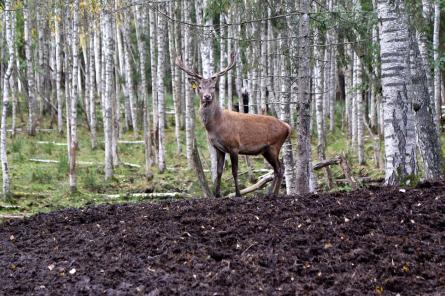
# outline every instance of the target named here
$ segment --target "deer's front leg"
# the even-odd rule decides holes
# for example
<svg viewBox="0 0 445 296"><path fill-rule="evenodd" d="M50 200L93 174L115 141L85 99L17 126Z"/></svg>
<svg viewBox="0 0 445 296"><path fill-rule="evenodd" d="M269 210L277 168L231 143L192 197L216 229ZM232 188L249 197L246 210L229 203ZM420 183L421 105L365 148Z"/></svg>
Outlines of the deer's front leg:
<svg viewBox="0 0 445 296"><path fill-rule="evenodd" d="M215 197L221 197L220 187L221 183L221 177L223 172L225 156L225 153L220 151L221 150L216 149L217 155L217 174L215 188Z"/></svg>
<svg viewBox="0 0 445 296"><path fill-rule="evenodd" d="M238 169L238 154L236 153L231 153L230 155L232 167L232 174L234 179L235 189L235 193L236 197L241 197L241 194L239 188L237 175Z"/></svg>

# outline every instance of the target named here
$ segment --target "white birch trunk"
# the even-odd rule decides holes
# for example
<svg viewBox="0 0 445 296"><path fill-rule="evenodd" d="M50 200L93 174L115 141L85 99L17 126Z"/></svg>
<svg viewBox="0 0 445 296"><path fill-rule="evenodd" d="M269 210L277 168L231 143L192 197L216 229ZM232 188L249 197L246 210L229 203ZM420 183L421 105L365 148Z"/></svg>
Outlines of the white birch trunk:
<svg viewBox="0 0 445 296"><path fill-rule="evenodd" d="M331 35L330 41L332 44L330 47L331 54L331 58L330 62L331 64L329 76L330 76L329 93L328 91L329 97L329 118L330 120L329 125L329 129L331 132L334 131L335 125L335 107L336 101L337 79L337 45L336 45L338 37L337 36L337 32L336 28L332 30Z"/></svg>
<svg viewBox="0 0 445 296"><path fill-rule="evenodd" d="M173 22L169 22L168 25L169 41L168 39L169 49L170 63L171 67L172 85L172 93L173 101L175 116L175 128L176 148L176 152L178 156L180 155L182 150L181 145L180 122L180 112L181 114L180 105L180 70L176 67L175 62L176 54L176 49L180 48L179 36L179 31L176 30L176 26ZM175 3L168 3L169 15L176 15L175 11Z"/></svg>
<svg viewBox="0 0 445 296"><path fill-rule="evenodd" d="M131 124L134 132L137 134L138 130L139 130L138 125L136 107L136 98L134 90L134 86L132 74L131 51L130 25L129 22L128 17L124 17L124 42L125 40L124 49L125 71L125 77L126 85L128 96L128 100L131 118Z"/></svg>
<svg viewBox="0 0 445 296"><path fill-rule="evenodd" d="M147 53L146 44L147 36L145 32L145 28L147 27L147 18L143 7L139 5L140 6L136 6L136 24L135 22L137 36L137 40L140 64L139 71L141 78L141 97L143 101L143 119L144 141L144 152L145 160L144 165L145 175L147 179L152 179L151 164L152 162L151 157L152 153L151 148L152 145L150 133L150 115L148 111L148 83L146 75L147 62L146 57ZM133 1L136 3L136 0Z"/></svg>
<svg viewBox="0 0 445 296"><path fill-rule="evenodd" d="M94 149L97 147L97 135L96 124L97 126L96 117L96 99L95 101L96 93L96 79L95 64L94 41L94 37L93 33L90 33L89 36L90 45L89 50L89 77L87 78L89 83L89 89L87 90L88 94L88 99L90 107L90 121L91 143L91 148Z"/></svg>
<svg viewBox="0 0 445 296"><path fill-rule="evenodd" d="M441 106L442 105L441 98L441 73L439 61L440 55L439 49L440 41L440 0L434 0L434 19L433 42L433 48L434 70L434 99L433 101L436 109L435 112L435 122L439 136L441 132L441 117L442 113Z"/></svg>
<svg viewBox="0 0 445 296"><path fill-rule="evenodd" d="M107 180L113 177L113 153L112 149L113 141L113 112L112 108L113 68L114 42L112 30L112 19L111 9L113 8L112 1L108 0L101 17L103 20L103 33L104 57L105 67L103 67L103 72L105 77L104 82L103 102L104 116L104 133L105 155L105 179Z"/></svg>
<svg viewBox="0 0 445 296"><path fill-rule="evenodd" d="M9 79L10 97L12 101L11 127L11 137L15 137L16 129L16 122L17 100L17 87L16 83L17 79L17 71L15 58L16 56L16 47L13 41L13 46L12 50L14 51L14 62L12 66L11 74ZM15 42L16 36L15 37L16 26L16 16L15 12L10 14L11 30L11 38Z"/></svg>
<svg viewBox="0 0 445 296"><path fill-rule="evenodd" d="M155 138L158 137L155 135L159 132L157 131L158 125L158 117L155 115L158 109L157 86L157 53L156 49L157 39L157 22L156 15L151 8L149 11L149 18L150 24L149 28L150 48L150 53L151 75L152 97L153 123L154 132L153 133ZM157 156L157 143L156 139L154 139L155 148L154 151L156 154L154 158L156 162L158 161Z"/></svg>
<svg viewBox="0 0 445 296"><path fill-rule="evenodd" d="M413 145L413 138L415 138L412 106L408 97L407 88L409 81L409 37L406 16L405 17L404 1L399 0L395 0L393 4L385 1L377 1L378 15L381 21L380 28L380 39L382 71L382 84L384 100L383 103L385 146L385 182L389 185L404 183L416 172L415 145Z"/></svg>
<svg viewBox="0 0 445 296"><path fill-rule="evenodd" d="M352 90L351 88L352 93L351 104L351 120L352 142L352 147L355 152L359 151L358 150L358 113L357 115L358 109L357 110L358 102L357 103L358 96L358 86L357 81L358 83L357 70L357 63L358 57L356 53L352 52L353 73L352 78L353 76Z"/></svg>
<svg viewBox="0 0 445 296"><path fill-rule="evenodd" d="M157 62L157 90L158 108L157 112L158 120L158 137L159 141L158 160L158 168L160 173L164 172L166 168L165 151L165 91L164 87L165 67L165 47L167 31L166 21L162 18L158 17L157 28L158 29L157 40L158 57ZM160 11L165 12L165 4L160 4Z"/></svg>
<svg viewBox="0 0 445 296"><path fill-rule="evenodd" d="M204 0L202 3L202 11L198 10L197 14L203 13L202 18L206 27L205 27L203 35L203 39L201 42L201 57L202 61L203 75L206 78L210 77L213 73L213 63L214 65L213 56L213 48L212 43L213 27L213 23L212 18L208 15L204 18L203 16L207 14L207 10L209 9L209 0ZM217 175L217 155L215 149L208 139L208 148L210 156L211 166L211 171L212 181L215 182Z"/></svg>
<svg viewBox="0 0 445 296"><path fill-rule="evenodd" d="M365 162L364 153L364 130L363 119L364 107L362 91L362 76L363 74L361 62L358 56L355 54L355 65L354 65L356 81L355 83L356 87L356 114L357 114L356 118L357 122L356 121L357 129L357 151L358 161L362 166Z"/></svg>
<svg viewBox="0 0 445 296"><path fill-rule="evenodd" d="M228 43L231 40L227 39L227 30L225 17L225 13L221 11L220 18L220 36L221 34L220 43L220 69L222 69L227 66L226 65L226 38ZM226 101L226 79L225 75L224 75L220 77L219 82L219 98L220 106L225 109ZM228 104L227 103L228 109L232 107ZM230 47L228 45L228 51L230 51ZM230 28L229 26L229 30L231 30Z"/></svg>
<svg viewBox="0 0 445 296"><path fill-rule="evenodd" d="M29 8L29 0L25 0L24 5L23 11L24 19L24 31L25 51L27 70L28 96L28 110L29 108L28 117L28 134L33 137L36 133L36 116L35 112L36 106L36 96L35 79L33 63L32 58L32 51L31 22Z"/></svg>
<svg viewBox="0 0 445 296"><path fill-rule="evenodd" d="M101 99L102 97L102 92L103 88L102 77L102 57L101 44L102 46L101 37L101 32L102 32L101 28L100 21L93 24L94 30L93 35L94 33L94 50L95 64L96 82L98 95Z"/></svg>
<svg viewBox="0 0 445 296"><path fill-rule="evenodd" d="M185 99L185 118L186 140L186 154L188 162L188 166L190 169L193 168L193 163L192 156L193 152L194 130L194 117L193 95L192 91L189 86L185 84L188 83L186 76L184 74ZM190 26L185 26L184 31L184 61L186 65L190 65L192 60L192 34ZM183 14L185 22L190 22L191 18L191 3L188 1L183 1Z"/></svg>
<svg viewBox="0 0 445 296"><path fill-rule="evenodd" d="M56 85L57 114L57 120L58 132L61 133L63 132L63 97L62 84L61 86L62 80L62 55L61 32L60 23L62 16L60 7L56 4L54 20L55 24L55 53L56 73L56 77L55 81Z"/></svg>
<svg viewBox="0 0 445 296"><path fill-rule="evenodd" d="M1 122L0 141L0 155L2 167L2 189L4 198L8 197L11 191L10 188L10 181L9 166L7 156L7 115L9 104L10 99L9 88L8 84L10 79L13 68L14 63L14 44L12 28L12 17L13 11L11 11L12 7L11 0L6 0L4 3L5 30L5 34L8 51L8 62L6 70L4 74L3 85L3 101Z"/></svg>
<svg viewBox="0 0 445 296"><path fill-rule="evenodd" d="M282 66L280 75L281 77L281 90L280 119L290 124L290 104L291 100L290 91L291 90L290 85L291 78L289 57L283 55L281 59ZM286 194L291 195L296 194L296 181L293 152L291 139L289 137L284 144L283 155L283 159L285 171L284 174L286 186ZM282 51L285 51L288 46L287 38L280 38L280 47ZM287 37L284 33L282 37Z"/></svg>
<svg viewBox="0 0 445 296"><path fill-rule="evenodd" d="M78 80L79 56L79 0L74 0L73 7L73 26L71 38L72 38L72 82L71 97L70 104L71 102L69 117L70 139L71 137L69 148L70 153L69 164L69 184L71 192L77 191L76 157L78 145L77 140L77 102L79 94Z"/></svg>
<svg viewBox="0 0 445 296"><path fill-rule="evenodd" d="M267 114L267 101L266 103L267 97L267 69L268 65L267 64L267 43L268 42L264 41L258 44L261 48L260 53L260 66L259 70L260 84L260 99L259 114ZM267 31L266 24L260 23L260 36L261 40L267 40Z"/></svg>
<svg viewBox="0 0 445 296"><path fill-rule="evenodd" d="M352 110L353 90L352 92L353 84L353 62L352 49L349 43L346 47L346 54L348 63L344 69L345 87L345 120L347 127L347 131L348 139L352 139Z"/></svg>

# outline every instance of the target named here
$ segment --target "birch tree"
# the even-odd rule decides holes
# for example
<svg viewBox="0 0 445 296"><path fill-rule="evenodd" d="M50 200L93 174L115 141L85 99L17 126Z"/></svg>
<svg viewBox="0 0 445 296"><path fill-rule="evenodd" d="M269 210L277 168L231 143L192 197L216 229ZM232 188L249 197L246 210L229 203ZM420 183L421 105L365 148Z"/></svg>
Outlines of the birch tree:
<svg viewBox="0 0 445 296"><path fill-rule="evenodd" d="M55 32L55 53L56 73L56 77L55 81L56 87L57 113L57 120L58 132L61 133L63 132L63 105L62 74L62 63L63 65L62 56L62 46L61 23L61 10L59 5L56 5L55 10L54 22ZM29 102L30 110L34 110L34 108L30 106L36 103ZM28 72L28 79L30 79L29 76L34 74ZM32 120L30 120L29 125L30 127Z"/></svg>
<svg viewBox="0 0 445 296"><path fill-rule="evenodd" d="M203 33L203 37L200 48L201 52L202 66L203 71L202 72L204 77L209 78L213 73L213 67L214 63L213 54L212 37L213 23L212 18L208 15L209 5L210 4L209 0L204 0L202 3L202 11L200 8L197 12L200 16L204 22L205 28ZM217 156L215 148L211 144L208 140L208 148L210 156L212 181L215 182L217 175Z"/></svg>
<svg viewBox="0 0 445 296"><path fill-rule="evenodd" d="M441 15L440 8L440 0L434 0L434 18L433 41L433 49L434 71L434 99L433 101L436 108L435 113L435 123L440 135L441 129L441 116L442 112L441 107L442 103L441 98L441 74L439 62L440 55L439 57L440 29L440 19Z"/></svg>
<svg viewBox="0 0 445 296"><path fill-rule="evenodd" d="M164 86L165 68L165 45L166 41L165 37L167 32L166 20L158 16L157 30L158 28L157 41L158 56L157 63L157 92L158 108L157 112L158 120L158 137L159 141L158 148L158 168L160 173L164 172L166 168L165 151L165 91ZM165 5L167 4L159 4L159 12L166 12Z"/></svg>
<svg viewBox="0 0 445 296"><path fill-rule="evenodd" d="M385 154L386 158L385 167L385 180L386 184L391 185L406 183L409 178L415 174L416 170L416 164L414 138L415 138L412 106L408 97L409 63L409 37L404 5L404 1L396 0L392 2L384 1L377 1L378 16L380 20L380 43L381 53L382 75L383 101L385 145Z"/></svg>
<svg viewBox="0 0 445 296"><path fill-rule="evenodd" d="M24 18L24 35L26 63L27 68L28 100L28 134L33 137L36 133L36 121L35 116L36 100L35 93L36 95L35 80L33 62L32 46L31 27L31 21L29 7L29 0L24 0L23 14ZM57 22L56 24L56 30L58 29ZM57 39L57 33L56 36Z"/></svg>
<svg viewBox="0 0 445 296"><path fill-rule="evenodd" d="M182 150L181 143L180 123L181 109L180 91L181 83L180 75L179 70L175 65L176 52L176 48L180 48L180 41L179 30L177 29L177 25L173 22L168 22L168 28L169 38L168 43L169 45L170 69L172 80L172 90L173 104L175 115L175 128L176 148L176 152L178 156L180 155ZM168 10L170 15L176 15L176 3L168 3Z"/></svg>
<svg viewBox="0 0 445 296"><path fill-rule="evenodd" d="M298 123L296 132L297 136L297 151L296 174L296 186L298 194L304 194L313 191L310 180L312 175L312 170L310 138L311 107L310 84L310 44L309 13L309 0L301 0L300 7L302 14L299 23L299 35L300 39L298 51L298 56L299 60L295 61L295 65L299 65L298 72L298 88L294 90L298 95L297 109L298 115Z"/></svg>
<svg viewBox="0 0 445 296"><path fill-rule="evenodd" d="M5 0L4 7L5 29L5 34L8 51L8 59L6 71L5 70L3 81L3 94L2 115L1 120L0 143L0 152L2 167L2 185L3 195L6 199L11 192L10 185L10 177L8 160L7 155L7 115L10 101L9 84L9 80L11 76L15 59L14 44L12 28L12 11L11 0Z"/></svg>
<svg viewBox="0 0 445 296"><path fill-rule="evenodd" d="M71 192L77 191L76 159L78 146L77 137L77 102L79 93L78 80L77 73L78 75L79 59L79 0L74 0L72 9L73 17L71 39L72 37L72 76L70 102L69 122L70 136L68 143L69 149L69 184Z"/></svg>
<svg viewBox="0 0 445 296"><path fill-rule="evenodd" d="M113 0L104 0L101 16L103 23L104 56L105 66L103 69L105 78L104 83L103 103L104 115L104 133L105 155L105 179L107 180L113 177L113 153L112 149L113 133L113 112L112 105L113 71L114 40L112 30L112 21L111 8L113 8Z"/></svg>
<svg viewBox="0 0 445 296"><path fill-rule="evenodd" d="M144 152L145 160L144 165L145 175L147 179L152 179L151 165L152 145L150 133L150 115L148 111L148 83L146 75L147 63L146 57L147 53L146 45L147 37L144 29L148 25L145 11L144 11L142 6L137 5L135 10L136 16L136 24L137 41L139 56L139 61L140 65L139 69L141 85L140 86L140 96L143 101L143 116L144 146Z"/></svg>
<svg viewBox="0 0 445 296"><path fill-rule="evenodd" d="M193 94L190 88L184 85L185 89L185 118L186 140L186 154L189 168L193 168L193 163L192 156L193 152L194 134L194 117ZM192 51L191 26L185 26L184 31L184 36L183 40L184 46L184 60L187 65L191 65L192 55ZM191 3L188 1L183 1L183 21L188 23L191 19ZM183 81L187 81L184 78Z"/></svg>

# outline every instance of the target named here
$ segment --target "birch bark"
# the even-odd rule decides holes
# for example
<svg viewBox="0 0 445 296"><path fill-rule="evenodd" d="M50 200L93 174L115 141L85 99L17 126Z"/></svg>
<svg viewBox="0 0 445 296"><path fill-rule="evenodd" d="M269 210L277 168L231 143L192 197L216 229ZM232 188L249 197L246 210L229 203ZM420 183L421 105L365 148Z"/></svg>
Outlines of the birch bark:
<svg viewBox="0 0 445 296"><path fill-rule="evenodd" d="M0 140L0 155L2 167L2 185L3 195L5 198L8 197L11 191L10 188L10 181L9 166L7 156L7 114L9 106L10 97L8 84L10 79L13 68L15 56L14 53L14 43L12 29L12 9L11 0L5 0L4 4L5 30L6 43L8 48L8 62L6 70L4 74L3 85L3 98L1 123Z"/></svg>
<svg viewBox="0 0 445 296"><path fill-rule="evenodd" d="M78 83L79 57L79 0L74 0L73 5L73 15L72 36L71 34L72 42L72 84L71 94L69 119L70 135L71 139L69 145L70 156L69 161L69 184L71 192L77 191L76 159L78 146L77 137L77 101L79 93Z"/></svg>
<svg viewBox="0 0 445 296"><path fill-rule="evenodd" d="M180 76L179 69L175 65L176 50L180 48L179 36L179 31L176 30L176 25L172 22L168 22L168 33L169 37L168 41L169 47L169 53L171 70L172 82L172 93L175 116L175 128L176 148L176 152L178 156L181 154L181 145L180 122L180 116L181 112L180 107ZM175 3L169 3L168 5L169 15L176 15Z"/></svg>
<svg viewBox="0 0 445 296"><path fill-rule="evenodd" d="M141 82L140 88L141 90L141 97L143 101L143 119L144 141L144 154L145 158L144 167L146 179L152 179L151 164L152 162L151 157L152 153L151 149L152 146L150 132L150 115L148 111L148 84L146 75L147 63L146 57L147 53L146 45L147 37L145 30L147 26L147 18L144 10L142 6L138 5L135 9L136 15L136 24L137 41L139 56L139 63L140 61L139 70ZM135 1L132 3L136 3L136 0Z"/></svg>
<svg viewBox="0 0 445 296"><path fill-rule="evenodd" d="M194 117L193 94L191 89L184 84L185 90L185 118L186 140L186 154L188 162L188 166L190 169L193 168L193 154L194 132ZM187 65L191 65L192 55L192 34L190 26L185 26L184 31L184 61ZM189 22L191 19L191 5L189 1L183 1L184 22Z"/></svg>
<svg viewBox="0 0 445 296"><path fill-rule="evenodd" d="M311 103L310 88L310 44L309 13L309 0L302 0L300 9L302 13L299 23L299 48L297 58L294 64L299 65L298 74L298 89L293 90L298 93L297 110L298 110L297 142L296 186L298 194L304 194L314 190L310 185L310 180L312 175L312 162L310 140Z"/></svg>
<svg viewBox="0 0 445 296"><path fill-rule="evenodd" d="M158 160L158 168L160 173L164 172L166 168L165 153L165 91L164 87L165 67L165 45L166 41L165 38L167 33L166 26L166 21L158 15L157 30L158 28L157 41L157 47L158 51L157 62L157 92L158 108L157 112L158 120L158 137L159 141ZM165 13L165 4L160 4L159 11Z"/></svg>
<svg viewBox="0 0 445 296"><path fill-rule="evenodd" d="M412 140L415 138L412 106L408 97L409 61L409 38L408 29L404 13L404 1L398 0L391 2L385 1L377 1L377 6L378 16L380 20L380 39L382 74L384 130L385 140L384 139L386 160L385 163L385 180L386 184L391 185L406 183L410 176L414 175L416 170L415 147Z"/></svg>
<svg viewBox="0 0 445 296"><path fill-rule="evenodd" d="M435 123L438 130L439 136L441 132L441 117L442 113L441 104L442 106L441 97L441 78L440 61L439 63L440 55L439 49L440 41L440 14L441 16L440 7L440 0L434 0L434 18L433 41L433 48L434 70L434 99L433 101L436 109L435 112Z"/></svg>
<svg viewBox="0 0 445 296"><path fill-rule="evenodd" d="M114 7L113 0L104 0L104 6L102 13L103 25L104 64L104 77L105 75L104 84L103 100L104 108L104 132L105 154L105 179L107 180L113 177L113 153L112 149L113 135L113 111L112 107L113 79L113 66L114 44L112 29L112 19L111 9Z"/></svg>
<svg viewBox="0 0 445 296"><path fill-rule="evenodd" d="M58 132L61 133L63 132L63 103L62 99L63 94L62 87L62 63L63 63L62 59L61 28L61 23L60 23L62 15L61 14L61 10L59 5L56 5L55 12L54 20L55 26L55 52L56 74L56 81L55 79L56 87L57 113L57 120ZM31 105L31 101L29 104Z"/></svg>
<svg viewBox="0 0 445 296"><path fill-rule="evenodd" d="M36 100L35 93L36 95L35 80L34 71L32 55L31 22L29 8L29 0L25 0L23 9L24 23L24 33L25 51L27 70L28 96L28 134L33 137L36 133L36 120L35 118Z"/></svg>
<svg viewBox="0 0 445 296"><path fill-rule="evenodd" d="M203 70L202 72L204 77L209 78L213 73L213 63L214 65L213 56L213 48L212 44L213 26L213 22L211 17L207 14L209 9L210 0L204 0L202 3L202 14L201 16L204 23L205 27L203 34L203 38L201 41L201 52L202 66ZM211 169L212 181L215 182L217 175L217 155L215 149L208 139L208 148L210 156L211 164ZM197 14L201 13L198 9Z"/></svg>

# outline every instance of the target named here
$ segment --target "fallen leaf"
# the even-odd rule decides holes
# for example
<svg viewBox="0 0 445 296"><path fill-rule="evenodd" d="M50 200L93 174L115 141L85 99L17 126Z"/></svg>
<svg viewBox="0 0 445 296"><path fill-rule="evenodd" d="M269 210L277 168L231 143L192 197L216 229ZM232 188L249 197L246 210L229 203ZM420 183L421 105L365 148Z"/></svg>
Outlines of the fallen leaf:
<svg viewBox="0 0 445 296"><path fill-rule="evenodd" d="M50 264L48 267L48 268L51 272L55 267L55 265L54 264Z"/></svg>
<svg viewBox="0 0 445 296"><path fill-rule="evenodd" d="M76 269L74 268L72 269L68 272L72 275L74 275L76 273Z"/></svg>

